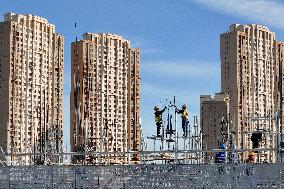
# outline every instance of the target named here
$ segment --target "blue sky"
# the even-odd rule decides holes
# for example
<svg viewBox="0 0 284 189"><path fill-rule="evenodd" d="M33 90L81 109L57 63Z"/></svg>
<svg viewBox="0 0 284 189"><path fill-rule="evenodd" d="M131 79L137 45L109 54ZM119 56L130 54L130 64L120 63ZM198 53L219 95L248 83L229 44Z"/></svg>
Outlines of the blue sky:
<svg viewBox="0 0 284 189"><path fill-rule="evenodd" d="M132 0L33 0L0 0L0 14L11 12L22 14L34 14L47 18L49 22L55 24L57 32L65 36L64 105L64 128L65 142L69 143L69 103L70 81L70 43L75 40L75 36L81 37L84 32L105 32L118 34L131 41L132 47L141 48L141 109L142 125L145 137L154 134L155 128L153 117L153 106L157 104L164 104L166 98L171 99L176 96L178 105L184 103L188 104L191 116L199 114L199 95L204 94L212 94L220 91L219 35L227 30L229 25L235 23L247 24L254 23L264 25L276 33L277 40L284 40L284 2L280 1L250 0L252 1L239 0ZM77 29L73 29L76 21Z"/></svg>

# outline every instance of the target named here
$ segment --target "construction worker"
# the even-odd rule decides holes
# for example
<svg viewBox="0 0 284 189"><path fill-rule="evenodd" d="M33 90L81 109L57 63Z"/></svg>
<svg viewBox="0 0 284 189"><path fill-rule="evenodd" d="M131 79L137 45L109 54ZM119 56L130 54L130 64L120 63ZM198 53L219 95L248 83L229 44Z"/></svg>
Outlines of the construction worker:
<svg viewBox="0 0 284 189"><path fill-rule="evenodd" d="M188 132L187 131L189 121L188 120L189 113L187 111L187 107L185 103L184 105L183 105L181 110L177 109L177 106L176 108L176 112L179 114L181 114L182 121L183 137L187 137Z"/></svg>
<svg viewBox="0 0 284 189"><path fill-rule="evenodd" d="M250 151L248 155L248 158L246 159L246 163L255 163L255 153L252 151Z"/></svg>
<svg viewBox="0 0 284 189"><path fill-rule="evenodd" d="M216 154L215 163L225 163L226 159L226 157L225 152L217 152ZM221 149L225 149L225 144L221 143L219 147Z"/></svg>
<svg viewBox="0 0 284 189"><path fill-rule="evenodd" d="M161 137L160 131L162 124L162 115L164 111L165 111L167 107L165 106L163 110L160 110L159 107L155 106L154 108L155 112L154 111L155 116L155 120L157 127L157 137Z"/></svg>

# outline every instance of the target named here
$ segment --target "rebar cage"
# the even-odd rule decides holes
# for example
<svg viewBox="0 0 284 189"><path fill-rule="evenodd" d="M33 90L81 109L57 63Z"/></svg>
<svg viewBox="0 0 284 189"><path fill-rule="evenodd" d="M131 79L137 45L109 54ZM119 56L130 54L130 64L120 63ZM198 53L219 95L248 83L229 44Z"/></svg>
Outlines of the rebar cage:
<svg viewBox="0 0 284 189"><path fill-rule="evenodd" d="M71 166L63 165L49 166L45 165L39 166L30 166L0 167L0 188L31 188L35 189L52 188L109 188L113 189L134 188L157 188L155 189L164 188L280 188L284 186L284 164L215 164L183 165L179 164L167 165L150 164L144 165L121 165L99 166Z"/></svg>

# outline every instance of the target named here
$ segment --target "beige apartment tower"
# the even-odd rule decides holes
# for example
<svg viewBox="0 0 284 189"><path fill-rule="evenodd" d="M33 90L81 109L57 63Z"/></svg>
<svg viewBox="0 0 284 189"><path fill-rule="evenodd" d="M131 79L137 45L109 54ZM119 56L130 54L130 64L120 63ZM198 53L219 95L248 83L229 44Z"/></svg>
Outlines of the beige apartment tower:
<svg viewBox="0 0 284 189"><path fill-rule="evenodd" d="M279 83L284 82L279 79L279 74L283 69L279 70L279 65L283 64L283 45L276 42L274 33L267 28L263 26L253 24L249 25L243 25L235 24L230 26L229 31L225 33L221 34L220 41L221 71L221 92L228 93L230 100L229 104L230 110L230 120L235 116L237 147L244 149L253 149L251 138L253 133L262 133L259 148L276 148L276 134L279 130L279 125L276 118L281 111L282 101L280 104L279 100L282 96L282 87L279 88ZM257 154L257 158L261 163L265 160L269 162L276 162L276 157L274 151L262 152ZM248 153L243 153L239 155L241 159L245 159Z"/></svg>
<svg viewBox="0 0 284 189"><path fill-rule="evenodd" d="M58 162L63 161L57 156L47 156L43 154L61 152L62 148L63 136L62 128L63 124L62 109L64 46L64 41L63 37L55 32L55 26L49 23L46 19L36 16L28 14L24 15L9 13L4 15L4 21L0 23L0 127L0 146L4 152L9 154L9 160L19 163L40 164L47 162ZM42 155L32 156L31 155L17 156L20 153L42 153Z"/></svg>
<svg viewBox="0 0 284 189"><path fill-rule="evenodd" d="M281 133L284 133L284 127L283 129L284 123L284 114L283 110L284 106L284 95L283 91L284 81L284 42L275 42L274 51L274 55L276 70L277 74L276 75L276 81L278 85L277 86L278 88L276 98L276 104L280 118L280 126L279 131L280 129ZM281 136L279 139L280 141L284 141L284 139L282 135Z"/></svg>
<svg viewBox="0 0 284 189"><path fill-rule="evenodd" d="M106 33L95 34L93 33L84 33L83 40L72 42L71 53L72 72L71 77L70 119L71 145L71 150L79 152L82 148L92 152L117 152L140 151L140 133L141 131L140 120L140 49L134 49L130 47L130 42L117 35ZM126 157L113 157L108 156L99 160L86 155L85 160L89 163L98 163L98 161L105 164L120 163L126 162Z"/></svg>

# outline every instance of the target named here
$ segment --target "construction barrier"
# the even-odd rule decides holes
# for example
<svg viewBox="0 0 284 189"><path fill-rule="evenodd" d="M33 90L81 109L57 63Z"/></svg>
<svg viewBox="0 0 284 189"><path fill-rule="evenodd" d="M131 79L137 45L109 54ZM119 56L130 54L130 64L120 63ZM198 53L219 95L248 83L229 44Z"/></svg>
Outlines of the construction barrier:
<svg viewBox="0 0 284 189"><path fill-rule="evenodd" d="M121 189L127 188L138 189L149 189L153 188L157 189L172 188L262 188L279 188L284 187L284 164L222 164L176 165L144 164L146 165L123 165L101 166L70 166L62 165L50 166L46 165L40 166L24 166L0 167L0 188L30 188L34 189L55 188L98 188Z"/></svg>

